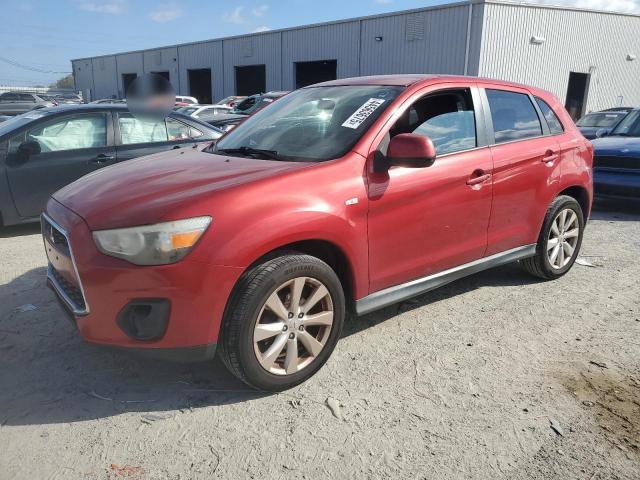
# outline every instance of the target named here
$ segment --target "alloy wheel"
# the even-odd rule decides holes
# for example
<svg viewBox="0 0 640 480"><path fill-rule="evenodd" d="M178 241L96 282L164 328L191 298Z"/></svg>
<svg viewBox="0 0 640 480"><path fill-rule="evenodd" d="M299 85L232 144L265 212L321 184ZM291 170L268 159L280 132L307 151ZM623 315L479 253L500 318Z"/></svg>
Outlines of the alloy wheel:
<svg viewBox="0 0 640 480"><path fill-rule="evenodd" d="M547 257L552 268L556 269L560 269L566 266L571 260L576 252L576 248L579 237L580 229L580 225L576 214L571 208L567 208L560 211L556 216L551 224L547 245Z"/></svg>
<svg viewBox="0 0 640 480"><path fill-rule="evenodd" d="M329 338L334 320L334 311L331 296L326 286L318 280L310 277L297 277L282 284L272 292L260 310L254 329L253 339L255 355L262 368L273 374L288 375L298 372L308 366L324 349Z"/></svg>

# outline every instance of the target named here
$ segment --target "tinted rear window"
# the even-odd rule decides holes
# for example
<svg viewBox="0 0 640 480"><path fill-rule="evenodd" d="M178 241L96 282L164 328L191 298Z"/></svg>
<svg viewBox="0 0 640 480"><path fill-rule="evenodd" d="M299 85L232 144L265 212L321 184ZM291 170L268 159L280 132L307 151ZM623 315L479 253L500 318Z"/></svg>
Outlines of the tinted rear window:
<svg viewBox="0 0 640 480"><path fill-rule="evenodd" d="M486 89L486 92L490 108L495 135L495 143L501 143L534 137L542 135L542 129L538 115L528 95L524 94L507 91Z"/></svg>

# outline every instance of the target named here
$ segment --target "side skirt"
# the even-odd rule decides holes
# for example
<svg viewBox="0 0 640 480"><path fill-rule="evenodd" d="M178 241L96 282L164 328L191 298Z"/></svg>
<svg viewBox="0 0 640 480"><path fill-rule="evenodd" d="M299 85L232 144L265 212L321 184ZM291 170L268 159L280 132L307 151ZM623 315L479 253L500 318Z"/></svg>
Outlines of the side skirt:
<svg viewBox="0 0 640 480"><path fill-rule="evenodd" d="M519 247L470 262L435 274L381 290L356 301L356 314L362 315L421 294L462 278L484 270L534 256L536 251L536 244Z"/></svg>

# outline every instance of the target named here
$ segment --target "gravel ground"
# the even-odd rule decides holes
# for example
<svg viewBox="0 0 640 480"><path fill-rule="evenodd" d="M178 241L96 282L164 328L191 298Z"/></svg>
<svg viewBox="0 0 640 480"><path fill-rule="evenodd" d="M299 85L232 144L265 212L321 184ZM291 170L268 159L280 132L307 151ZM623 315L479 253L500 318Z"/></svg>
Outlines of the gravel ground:
<svg viewBox="0 0 640 480"><path fill-rule="evenodd" d="M522 273L517 266L507 266L478 274L407 302L351 321L328 364L309 382L282 394L265 395L246 389L218 363L190 366L161 363L83 344L44 285L45 257L36 226L0 229L0 479L221 478L421 478L448 479L485 478L526 479L640 479L640 212L607 205L594 211L584 238L582 263L557 282L540 282Z"/></svg>

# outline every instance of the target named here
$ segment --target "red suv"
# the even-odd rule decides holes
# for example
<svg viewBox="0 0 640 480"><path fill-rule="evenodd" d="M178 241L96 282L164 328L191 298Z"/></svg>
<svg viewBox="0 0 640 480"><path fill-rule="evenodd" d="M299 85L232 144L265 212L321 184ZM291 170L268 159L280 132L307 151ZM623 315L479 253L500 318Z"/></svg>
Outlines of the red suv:
<svg viewBox="0 0 640 480"><path fill-rule="evenodd" d="M217 351L231 371L249 385L264 390L285 390L311 377L327 360L337 342L347 313L363 314L419 294L475 272L518 260L527 271L546 279L561 277L576 261L592 199L592 149L554 96L541 90L505 82L454 76L400 75L337 80L297 90L259 112L211 146L167 152L116 165L91 174L53 194L41 219L48 262L48 281L82 335L89 342L131 348L171 359L208 360Z"/></svg>

